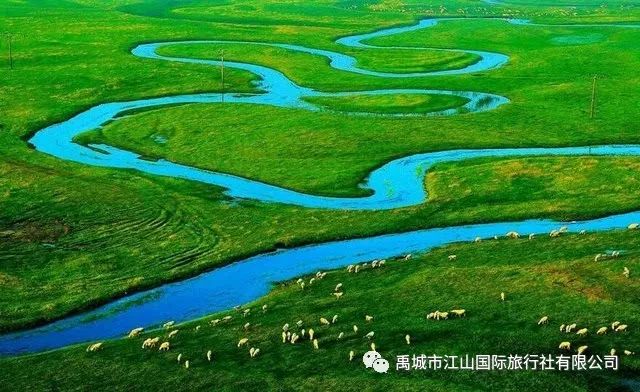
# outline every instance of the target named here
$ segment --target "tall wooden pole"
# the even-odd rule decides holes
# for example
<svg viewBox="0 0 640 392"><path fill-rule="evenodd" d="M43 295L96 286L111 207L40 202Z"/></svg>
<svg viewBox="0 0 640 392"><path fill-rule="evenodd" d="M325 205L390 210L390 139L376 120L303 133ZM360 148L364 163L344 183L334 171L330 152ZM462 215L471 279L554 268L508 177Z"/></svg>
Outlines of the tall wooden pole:
<svg viewBox="0 0 640 392"><path fill-rule="evenodd" d="M596 105L596 93L597 75L594 75L592 83L591 107L590 112L590 118L593 119L595 115Z"/></svg>

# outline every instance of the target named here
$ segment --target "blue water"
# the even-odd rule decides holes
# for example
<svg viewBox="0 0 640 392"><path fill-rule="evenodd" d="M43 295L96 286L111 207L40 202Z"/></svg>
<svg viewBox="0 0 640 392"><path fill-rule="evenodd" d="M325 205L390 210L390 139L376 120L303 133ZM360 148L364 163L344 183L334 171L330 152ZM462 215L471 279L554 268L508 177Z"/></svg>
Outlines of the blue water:
<svg viewBox="0 0 640 392"><path fill-rule="evenodd" d="M424 251L450 243L503 235L513 230L523 233L545 233L566 224L572 233L583 230L600 231L625 228L630 223L640 221L640 211L582 222L562 223L544 220L469 225L434 229L313 245L255 256L195 277L129 296L80 315L63 319L45 326L0 337L0 354L16 354L57 348L76 343L122 336L136 326L153 327L169 320L185 321L252 301L267 293L273 283L323 269L337 268L348 264ZM369 210L400 208L425 202L427 197L423 184L427 170L435 164L484 157L565 155L639 156L640 145L618 145L585 147L455 150L413 155L392 161L372 172L364 185L374 192L371 196L359 198L333 198L304 194L236 176L198 169L162 160L154 162L140 159L137 154L105 145L80 146L72 141L76 135L100 126L129 110L180 103L221 103L221 94L194 94L98 105L67 120L38 131L29 142L38 150L65 160L96 166L136 169L146 173L187 179L225 187L229 196L315 208ZM473 112L494 109L509 102L505 97L483 93L434 90L380 90L364 92L325 93L297 85L280 72L263 66L228 61L225 66L251 71L261 78L259 85L264 94L225 94L225 103L246 103L307 110L320 109L302 99L311 96L345 96L359 94L454 94L470 99L464 107ZM482 58L475 64L456 70L418 74L388 74L360 69L353 58L337 53L284 44L250 43L277 46L327 57L335 69L380 77L427 77L448 74L461 74L498 68L509 60L506 56L488 52L475 52ZM159 47L171 45L208 44L221 41L147 43L137 47L131 52L136 56L158 60L218 65L218 61L160 56L156 51ZM351 47L372 47L362 42L377 37L430 27L438 22L428 18L414 26L387 29L373 33L341 38L338 42ZM453 115L458 112L449 110L432 114Z"/></svg>

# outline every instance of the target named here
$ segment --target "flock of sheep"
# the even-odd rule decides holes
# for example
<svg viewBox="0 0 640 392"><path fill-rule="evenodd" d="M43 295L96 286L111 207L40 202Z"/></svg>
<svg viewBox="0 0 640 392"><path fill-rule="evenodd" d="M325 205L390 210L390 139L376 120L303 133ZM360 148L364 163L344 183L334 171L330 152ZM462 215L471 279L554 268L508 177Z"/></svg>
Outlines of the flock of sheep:
<svg viewBox="0 0 640 392"><path fill-rule="evenodd" d="M321 348L317 330L325 334L332 334L337 341L345 339L345 332L333 327L338 324L339 316L336 314L329 318L323 317L318 318L319 324L316 331L311 325L307 330L302 319L292 324L286 323L282 326L281 336L282 344L288 344L295 345L307 340L315 351ZM158 351L170 351L172 347L170 341L178 335L179 329L175 328L175 323L171 321L162 325L167 332L162 342L160 336L144 339L141 345L142 349L153 349L158 347ZM454 309L444 312L436 310L426 315L426 320L446 320L453 316L460 318L466 317L467 313L466 309ZM578 340L588 335L589 331L587 327L578 328L576 323L560 325L560 332L567 334L574 334ZM380 268L386 265L386 260L375 260L370 263L351 265L347 266L347 272L356 274L367 268L371 269ZM601 336L611 331L615 333L627 333L629 326L618 321L614 321L610 326L602 326L597 329L596 335ZM237 348L249 347L248 353L250 358L257 358L261 352L260 347L251 346L249 337L241 337L236 344ZM307 281L301 278L295 281L302 291L308 288L316 282L325 278L326 272L319 271ZM231 321L234 316L228 315L221 318L217 318L209 321L210 326L214 327ZM369 342L370 350L376 351L376 345L373 339L376 333L372 330L361 336ZM336 284L331 294L338 299L344 295L343 283ZM95 352L101 350L104 346L104 342L92 343L87 348L86 352ZM141 326L132 330L127 334L128 338L137 338L145 330ZM244 318L251 315L252 309L235 307L236 312ZM177 357L177 362L186 368L190 368L190 361L183 358L183 354L179 353ZM557 348L561 350L572 350L572 341L562 341ZM608 254L601 254L596 257L596 262L606 257L619 257L620 252ZM209 363L213 361L213 350L209 350L202 354ZM354 324L351 329L350 337L354 338L358 336L359 326ZM565 227L551 232L550 237L556 237L567 231ZM544 316L536 323L541 326L547 326L549 322L549 316ZM575 350L579 354L583 354L590 348L586 345L581 345ZM506 234L506 238L515 239L520 238L520 234L513 231ZM365 315L364 320L366 324L373 323L374 317L370 315ZM411 345L411 334L406 334L403 339L407 345ZM348 360L352 361L357 353L351 349L348 354ZM628 226L629 230L637 230L640 226L634 223ZM248 331L251 327L251 323L247 322L243 326L243 331ZM635 355L632 351L625 348L622 352L626 355ZM501 291L500 296L501 301L506 301L506 294ZM401 258L405 261L410 260L413 255L409 254ZM268 307L266 304L261 307L262 313L267 313ZM629 278L629 270L625 266L624 275ZM455 260L457 255L449 255L448 260ZM616 350L611 348L610 354L615 356ZM200 330L199 324L194 331ZM533 238L532 234L529 239Z"/></svg>

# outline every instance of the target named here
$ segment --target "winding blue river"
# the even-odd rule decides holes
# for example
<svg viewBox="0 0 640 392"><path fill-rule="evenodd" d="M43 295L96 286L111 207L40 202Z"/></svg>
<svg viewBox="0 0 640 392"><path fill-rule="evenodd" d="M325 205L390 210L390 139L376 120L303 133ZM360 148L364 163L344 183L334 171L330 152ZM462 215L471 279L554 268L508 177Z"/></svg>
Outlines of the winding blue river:
<svg viewBox="0 0 640 392"><path fill-rule="evenodd" d="M348 264L424 251L449 243L503 235L512 229L524 233L545 233L566 224L570 232L620 229L640 220L640 211L582 222L563 223L546 220L535 220L456 226L313 245L255 256L189 279L128 296L83 314L63 319L45 326L0 337L0 354L13 354L53 349L76 343L121 336L136 326L154 327L168 320L185 321L252 301L267 293L273 283L323 269L337 268ZM435 164L484 157L499 157L561 155L640 156L640 145L618 145L554 148L466 149L412 155L392 161L372 172L363 186L372 190L371 196L359 198L334 198L305 194L233 175L203 170L163 160L151 161L141 159L137 154L106 145L83 146L72 142L76 135L99 127L131 110L181 103L221 103L222 94L193 94L97 105L61 123L52 125L37 132L29 141L37 150L66 160L94 166L135 169L146 173L197 181L226 188L226 193L232 197L326 209L378 210L412 206L426 201L427 195L423 184L427 170ZM258 65L226 61L225 66L253 72L260 77L259 87L264 94L225 94L224 102L255 104L314 111L321 110L303 99L315 96L346 96L360 94L449 94L466 98L465 111L478 112L494 109L509 102L507 98L487 93L419 89L328 93L297 85L279 71ZM462 69L406 74L376 72L359 68L355 59L339 53L285 44L241 42L248 45L269 45L328 58L332 67L343 71L378 77L423 77L462 74L499 68L508 61L508 57L497 53L452 49L442 49L476 54L481 60ZM165 42L139 45L131 52L136 56L149 59L203 64L217 66L219 61L159 55L158 49L165 46L238 42L240 41L204 41ZM392 28L371 33L341 38L336 42L350 47L373 48L364 42L373 38L431 27L439 21L435 19L426 19L413 26ZM458 109L448 109L430 115L455 115ZM530 24L521 20L507 20L514 24Z"/></svg>

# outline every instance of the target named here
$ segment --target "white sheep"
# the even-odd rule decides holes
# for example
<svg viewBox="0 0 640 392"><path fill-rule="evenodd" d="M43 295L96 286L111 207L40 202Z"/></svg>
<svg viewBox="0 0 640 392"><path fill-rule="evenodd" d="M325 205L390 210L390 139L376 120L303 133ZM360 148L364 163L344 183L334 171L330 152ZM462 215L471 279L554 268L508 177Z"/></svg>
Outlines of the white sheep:
<svg viewBox="0 0 640 392"><path fill-rule="evenodd" d="M144 329L145 328L140 327L132 329L129 333L128 335L128 339L129 338L137 337Z"/></svg>
<svg viewBox="0 0 640 392"><path fill-rule="evenodd" d="M608 327L604 326L606 327L602 327L597 330L596 334L599 335L605 335L607 332L608 331Z"/></svg>
<svg viewBox="0 0 640 392"><path fill-rule="evenodd" d="M506 296L504 292L501 292L500 297L502 299L500 300L504 302L506 300Z"/></svg>
<svg viewBox="0 0 640 392"><path fill-rule="evenodd" d="M620 325L616 327L615 332L626 332L628 327L628 325L624 324L620 324Z"/></svg>
<svg viewBox="0 0 640 392"><path fill-rule="evenodd" d="M338 319L338 315L334 315L332 318L331 323L334 324L336 323Z"/></svg>
<svg viewBox="0 0 640 392"><path fill-rule="evenodd" d="M186 369L188 369L190 365L190 364L189 360L186 360L184 365Z"/></svg>
<svg viewBox="0 0 640 392"><path fill-rule="evenodd" d="M317 339L313 339L313 345L314 349L317 349L315 350L319 349L318 339L317 341Z"/></svg>
<svg viewBox="0 0 640 392"><path fill-rule="evenodd" d="M171 331L168 335L168 339L170 339L176 336L179 331L179 330L176 329L176 330Z"/></svg>
<svg viewBox="0 0 640 392"><path fill-rule="evenodd" d="M344 332L340 332L338 336L338 338L339 340L343 338L344 336Z"/></svg>
<svg viewBox="0 0 640 392"><path fill-rule="evenodd" d="M606 257L606 255L599 253L595 256L594 261L596 262L600 261L602 258Z"/></svg>
<svg viewBox="0 0 640 392"><path fill-rule="evenodd" d="M538 325L544 325L548 324L549 319L548 316L544 316L538 321Z"/></svg>
<svg viewBox="0 0 640 392"><path fill-rule="evenodd" d="M612 348L610 351L610 355L613 356L617 355L616 354L616 352L615 348Z"/></svg>
<svg viewBox="0 0 640 392"><path fill-rule="evenodd" d="M576 333L577 335L585 337L588 333L588 329L587 328L583 328L579 330Z"/></svg>
<svg viewBox="0 0 640 392"><path fill-rule="evenodd" d="M305 337L306 331L304 328L301 330L301 336L304 337Z"/></svg>
<svg viewBox="0 0 640 392"><path fill-rule="evenodd" d="M353 325L353 329L354 333L357 333L358 332L358 328L357 325Z"/></svg>
<svg viewBox="0 0 640 392"><path fill-rule="evenodd" d="M575 324L568 325L565 330L566 333L570 333L575 329L577 328L577 324L573 323Z"/></svg>
<svg viewBox="0 0 640 392"><path fill-rule="evenodd" d="M166 341L161 344L159 348L159 351L169 351L170 347L170 342Z"/></svg>
<svg viewBox="0 0 640 392"><path fill-rule="evenodd" d="M300 287L303 291L305 287L305 283L303 281L300 285Z"/></svg>
<svg viewBox="0 0 640 392"><path fill-rule="evenodd" d="M453 254L452 254L448 256L448 260L451 261L453 261L457 259L457 255Z"/></svg>
<svg viewBox="0 0 640 392"><path fill-rule="evenodd" d="M352 273L355 267L352 263L351 265L348 265L347 269L348 273Z"/></svg>
<svg viewBox="0 0 640 392"><path fill-rule="evenodd" d="M287 323L283 325L282 330L286 332L287 331L289 330L289 326L290 327L288 323Z"/></svg>
<svg viewBox="0 0 640 392"><path fill-rule="evenodd" d="M368 339L369 339L369 340L373 338L375 334L374 331L372 331L368 333L364 336Z"/></svg>
<svg viewBox="0 0 640 392"><path fill-rule="evenodd" d="M171 321L167 322L163 324L163 328L168 329L174 325L175 323L174 321Z"/></svg>
<svg viewBox="0 0 640 392"><path fill-rule="evenodd" d="M298 339L299 341L300 336L295 333L293 335L292 333L290 340L291 344L295 344L297 341Z"/></svg>
<svg viewBox="0 0 640 392"><path fill-rule="evenodd" d="M264 314L267 310L268 306L269 305L265 304L262 306L262 310Z"/></svg>
<svg viewBox="0 0 640 392"><path fill-rule="evenodd" d="M209 362L213 361L212 360L212 350L208 350L206 354L206 357Z"/></svg>
<svg viewBox="0 0 640 392"><path fill-rule="evenodd" d="M354 269L354 273L358 273L360 268L359 264L358 266L357 264Z"/></svg>
<svg viewBox="0 0 640 392"><path fill-rule="evenodd" d="M247 344L249 340L248 338L241 338L238 343L237 346L238 348Z"/></svg>
<svg viewBox="0 0 640 392"><path fill-rule="evenodd" d="M355 353L352 349L349 353L349 361L352 361L355 355Z"/></svg>
<svg viewBox="0 0 640 392"><path fill-rule="evenodd" d="M555 238L560 236L561 232L562 231L556 230L552 230L549 235L551 238Z"/></svg>
<svg viewBox="0 0 640 392"><path fill-rule="evenodd" d="M312 340L313 340L314 336L314 332L315 334L314 330L310 328L308 332L309 336L309 339Z"/></svg>
<svg viewBox="0 0 640 392"><path fill-rule="evenodd" d="M619 321L614 321L611 325L611 329L614 330L622 323Z"/></svg>
<svg viewBox="0 0 640 392"><path fill-rule="evenodd" d="M560 329L560 332L564 332L565 330L565 324L562 324L559 329Z"/></svg>
<svg viewBox="0 0 640 392"><path fill-rule="evenodd" d="M182 358L182 353L181 353L179 354L178 354L177 358L177 362L180 363Z"/></svg>
<svg viewBox="0 0 640 392"><path fill-rule="evenodd" d="M251 324L249 323L251 322L246 322L248 323L245 323L243 327L245 329L243 330L248 330Z"/></svg>
<svg viewBox="0 0 640 392"><path fill-rule="evenodd" d="M159 337L154 337L156 338L148 338L143 342L142 347L143 348L153 348L159 341Z"/></svg>
<svg viewBox="0 0 640 392"><path fill-rule="evenodd" d="M632 223L628 225L628 229L631 230L636 230L640 228L640 224L638 223Z"/></svg>
<svg viewBox="0 0 640 392"><path fill-rule="evenodd" d="M373 321L374 317L369 315L365 315L365 321L369 322Z"/></svg>
<svg viewBox="0 0 640 392"><path fill-rule="evenodd" d="M261 349L252 347L249 352L250 353L250 357L253 358L257 356Z"/></svg>
<svg viewBox="0 0 640 392"><path fill-rule="evenodd" d="M224 317L223 316L222 321L227 322L231 320L232 318L233 317L229 315Z"/></svg>
<svg viewBox="0 0 640 392"><path fill-rule="evenodd" d="M533 240L535 238L535 234L534 233L530 233L532 234L529 234L528 238L529 240Z"/></svg>
<svg viewBox="0 0 640 392"><path fill-rule="evenodd" d="M247 310L246 308L243 312L243 317L245 317L249 315L251 310L249 307Z"/></svg>
<svg viewBox="0 0 640 392"><path fill-rule="evenodd" d="M86 351L89 352L95 352L101 350L103 347L103 342L100 342L92 344L91 345L87 347Z"/></svg>
<svg viewBox="0 0 640 392"><path fill-rule="evenodd" d="M286 332L283 331L282 334L282 343L285 343L287 340L287 336Z"/></svg>
<svg viewBox="0 0 640 392"><path fill-rule="evenodd" d="M408 254L404 256L403 260L406 261L410 260L412 258L412 254Z"/></svg>
<svg viewBox="0 0 640 392"><path fill-rule="evenodd" d="M511 231L506 234L506 237L512 239L516 239L520 238L520 234L518 232L514 231Z"/></svg>
<svg viewBox="0 0 640 392"><path fill-rule="evenodd" d="M623 350L624 354L628 356L635 355L635 352L633 352L629 350L624 350L624 352Z"/></svg>
<svg viewBox="0 0 640 392"><path fill-rule="evenodd" d="M335 286L334 291L336 292L340 290L340 288L344 285L341 283L339 283Z"/></svg>
<svg viewBox="0 0 640 392"><path fill-rule="evenodd" d="M373 341L370 345L371 351L376 351L376 345Z"/></svg>
<svg viewBox="0 0 640 392"><path fill-rule="evenodd" d="M301 278L299 278L296 282L299 286L302 282L303 284L303 279Z"/></svg>
<svg viewBox="0 0 640 392"><path fill-rule="evenodd" d="M337 298L335 299L340 299L343 295L345 293L341 292L334 292L333 295Z"/></svg>
<svg viewBox="0 0 640 392"><path fill-rule="evenodd" d="M219 319L213 319L215 320L211 320L210 323L212 326L216 326L219 322L220 323L221 320Z"/></svg>
<svg viewBox="0 0 640 392"><path fill-rule="evenodd" d="M561 342L559 346L559 349L570 350L571 348L571 343L567 341L563 342Z"/></svg>
<svg viewBox="0 0 640 392"><path fill-rule="evenodd" d="M199 326L198 324L194 329L195 332L199 332L201 328L200 324Z"/></svg>
<svg viewBox="0 0 640 392"><path fill-rule="evenodd" d="M449 312L459 317L465 317L466 315L466 310L464 309L454 309Z"/></svg>
<svg viewBox="0 0 640 392"><path fill-rule="evenodd" d="M588 346L584 345L585 346L580 346L577 350L577 354L580 355L582 355L588 348Z"/></svg>
<svg viewBox="0 0 640 392"><path fill-rule="evenodd" d="M579 233L579 235L586 235L587 231L585 230L581 230Z"/></svg>
<svg viewBox="0 0 640 392"><path fill-rule="evenodd" d="M309 281L309 285L312 285L314 283L316 278L311 278Z"/></svg>
<svg viewBox="0 0 640 392"><path fill-rule="evenodd" d="M405 335L405 340L407 345L410 345L411 343L411 338L409 334Z"/></svg>
<svg viewBox="0 0 640 392"><path fill-rule="evenodd" d="M481 237L476 237L474 240L475 243L480 243L482 241Z"/></svg>
<svg viewBox="0 0 640 392"><path fill-rule="evenodd" d="M630 272L629 268L625 267L624 266L623 272L623 276L626 276L624 277L629 278L630 276Z"/></svg>
<svg viewBox="0 0 640 392"><path fill-rule="evenodd" d="M322 317L320 319L320 323L324 325L329 325L331 324L326 318Z"/></svg>

